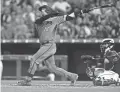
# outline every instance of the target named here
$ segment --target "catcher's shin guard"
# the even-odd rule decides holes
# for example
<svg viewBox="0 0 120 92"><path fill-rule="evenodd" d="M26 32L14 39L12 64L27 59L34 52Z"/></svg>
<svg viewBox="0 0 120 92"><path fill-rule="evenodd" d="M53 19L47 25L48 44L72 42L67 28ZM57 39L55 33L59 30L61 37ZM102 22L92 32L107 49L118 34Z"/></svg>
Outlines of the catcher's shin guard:
<svg viewBox="0 0 120 92"><path fill-rule="evenodd" d="M109 86L111 83L109 81L105 80L104 81L93 79L93 82L94 86Z"/></svg>
<svg viewBox="0 0 120 92"><path fill-rule="evenodd" d="M115 84L116 86L120 86L120 84L119 80L117 81L116 81L112 79L105 79L95 78L97 79L93 79L93 82L94 86L108 86L112 84Z"/></svg>
<svg viewBox="0 0 120 92"><path fill-rule="evenodd" d="M116 86L120 86L120 77L116 82L115 84Z"/></svg>

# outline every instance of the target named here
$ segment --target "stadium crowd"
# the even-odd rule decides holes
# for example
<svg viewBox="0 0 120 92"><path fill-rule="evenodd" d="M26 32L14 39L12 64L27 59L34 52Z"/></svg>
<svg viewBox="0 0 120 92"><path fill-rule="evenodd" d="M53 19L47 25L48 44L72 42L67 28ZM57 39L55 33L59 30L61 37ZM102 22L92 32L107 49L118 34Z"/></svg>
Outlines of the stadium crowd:
<svg viewBox="0 0 120 92"><path fill-rule="evenodd" d="M34 29L34 25L35 17L37 13L35 12L38 8L39 7L43 5L47 5L51 6L54 10L61 11L65 13L69 12L71 10L79 9L75 6L74 2L71 3L66 1L67 0L1 0L1 8L1 35L2 39L30 39L37 38ZM109 37L116 38L120 38L120 0L117 0L115 4L115 7L111 7L99 9L96 9L88 13L83 15L82 17L78 16L75 20L61 24L59 26L57 30L57 34L60 35L61 38L66 39L75 38L73 39L92 38L102 38ZM105 4L112 1L112 0L79 0L80 1L81 9L87 8L94 7L101 4ZM70 0L73 1L75 1L74 0Z"/></svg>

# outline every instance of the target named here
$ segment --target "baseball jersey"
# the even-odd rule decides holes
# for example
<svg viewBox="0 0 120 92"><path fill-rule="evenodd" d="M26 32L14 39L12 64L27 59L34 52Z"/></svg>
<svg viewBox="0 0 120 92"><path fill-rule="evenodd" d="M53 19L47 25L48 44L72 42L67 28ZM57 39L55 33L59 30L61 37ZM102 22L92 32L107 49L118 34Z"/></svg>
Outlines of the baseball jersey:
<svg viewBox="0 0 120 92"><path fill-rule="evenodd" d="M64 18L64 16L53 16L55 17L51 17L47 19L41 23L35 23L35 30L37 31L39 38L40 43L43 43L47 41L55 41L56 33L56 29L58 25L59 24L65 21Z"/></svg>
<svg viewBox="0 0 120 92"><path fill-rule="evenodd" d="M104 57L106 58L111 62L116 62L120 60L120 56L119 53L118 53L114 50L110 50L112 51L108 51L106 52Z"/></svg>

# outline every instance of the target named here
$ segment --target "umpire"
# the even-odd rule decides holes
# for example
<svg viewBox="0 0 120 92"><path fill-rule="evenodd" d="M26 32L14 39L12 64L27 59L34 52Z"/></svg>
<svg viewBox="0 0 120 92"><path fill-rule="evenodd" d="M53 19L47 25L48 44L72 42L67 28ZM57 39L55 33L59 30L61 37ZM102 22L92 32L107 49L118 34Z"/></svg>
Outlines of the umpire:
<svg viewBox="0 0 120 92"><path fill-rule="evenodd" d="M68 72L65 70L56 66L55 63L54 55L56 52L56 45L55 41L56 33L56 29L59 24L69 20L74 19L75 15L76 14L72 13L69 15L65 15L58 13L53 10L48 6L44 5L45 6L40 7L38 11L41 17L36 19L34 26L39 38L40 46L40 48L32 57L29 69L28 70L28 76L23 80L19 82L18 81L18 85L24 86L24 85L28 86L26 85L31 85L31 81L36 71L40 68L39 65L39 63L40 65L43 61L44 63L50 72L52 72L58 75L63 76L67 78L71 81L71 85L75 85L74 84L78 78L78 75L77 74Z"/></svg>

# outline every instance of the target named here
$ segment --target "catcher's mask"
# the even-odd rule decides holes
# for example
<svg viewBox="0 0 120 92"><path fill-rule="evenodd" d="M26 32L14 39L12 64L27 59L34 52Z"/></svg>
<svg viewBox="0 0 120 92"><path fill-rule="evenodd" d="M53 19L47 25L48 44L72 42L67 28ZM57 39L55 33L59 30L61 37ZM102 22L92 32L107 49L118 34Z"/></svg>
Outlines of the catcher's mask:
<svg viewBox="0 0 120 92"><path fill-rule="evenodd" d="M100 46L101 52L105 52L107 50L111 50L114 46L114 40L112 39L103 39L103 40Z"/></svg>
<svg viewBox="0 0 120 92"><path fill-rule="evenodd" d="M56 13L52 8L46 5L42 5L44 6L39 7L39 11L42 11L44 9L47 14L52 14Z"/></svg>

